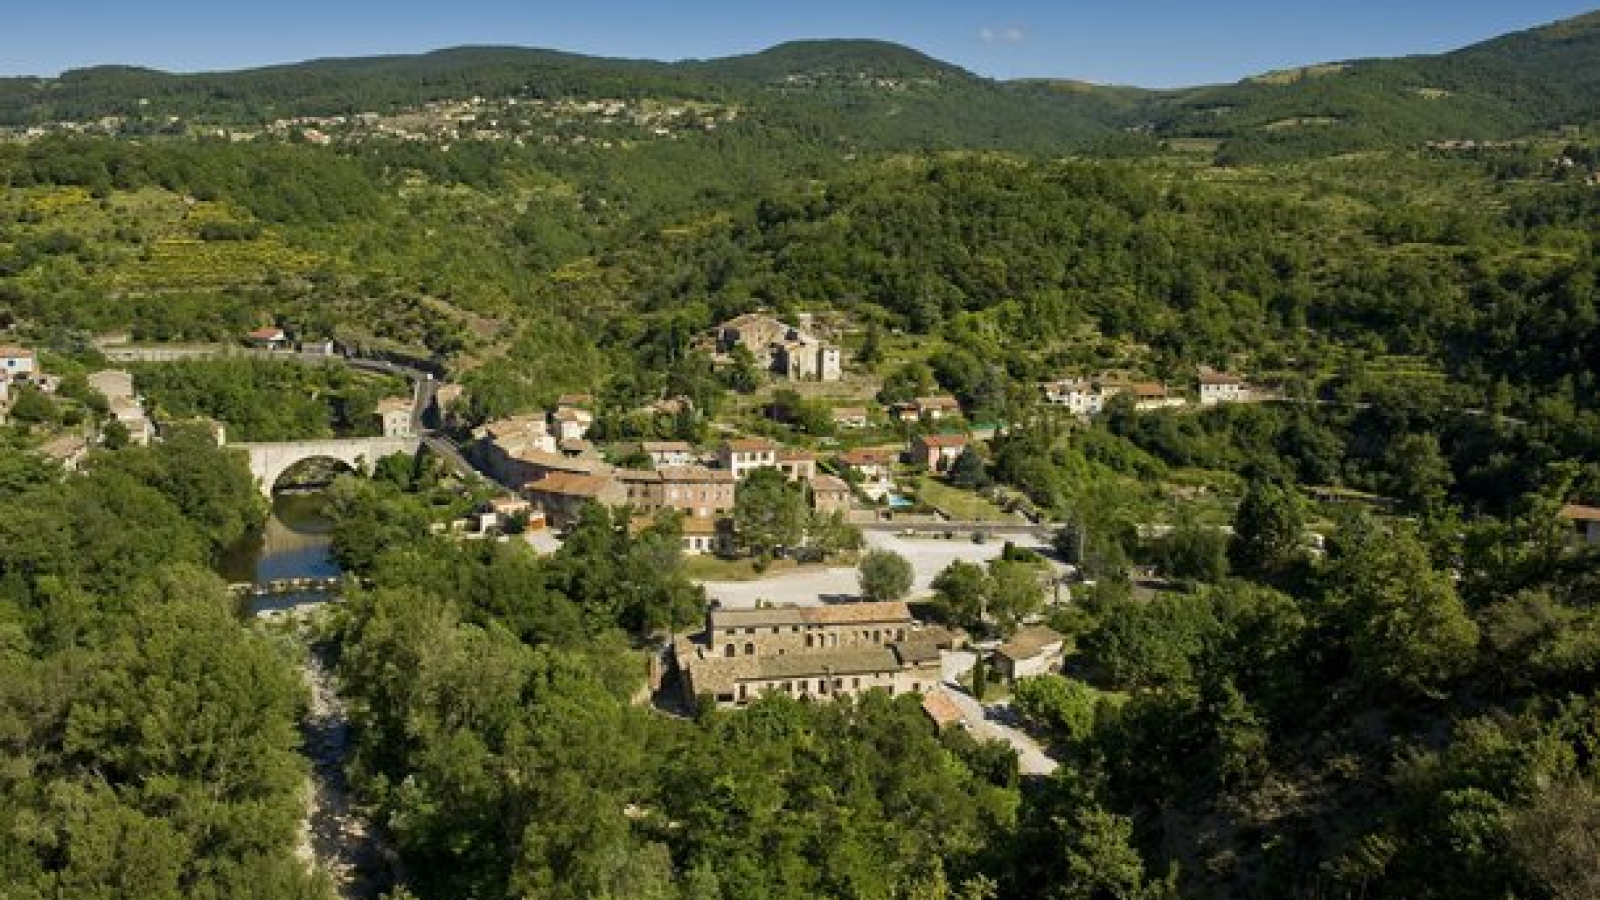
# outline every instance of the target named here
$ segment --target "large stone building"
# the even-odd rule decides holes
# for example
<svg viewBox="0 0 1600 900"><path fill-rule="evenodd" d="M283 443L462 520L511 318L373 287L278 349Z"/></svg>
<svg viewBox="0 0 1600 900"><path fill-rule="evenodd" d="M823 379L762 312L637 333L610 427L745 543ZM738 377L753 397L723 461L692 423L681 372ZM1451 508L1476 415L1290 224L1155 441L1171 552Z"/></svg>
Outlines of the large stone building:
<svg viewBox="0 0 1600 900"><path fill-rule="evenodd" d="M769 691L819 699L852 695L877 687L893 694L931 691L940 681L940 644L937 639L919 634L904 602L876 602L802 607L790 606L743 609L712 608L708 614L706 632L699 641L679 640L674 649L685 692L692 697L707 695L722 704L746 703Z"/></svg>
<svg viewBox="0 0 1600 900"><path fill-rule="evenodd" d="M745 347L763 368L790 380L835 381L842 377L842 356L839 348L818 339L769 315L754 313L739 316L719 326L714 333L715 349L718 354L727 354L739 345Z"/></svg>
<svg viewBox="0 0 1600 900"><path fill-rule="evenodd" d="M731 473L694 466L669 466L654 470L612 469L610 475L622 485L625 501L636 513L648 514L667 509L679 510L692 519L712 519L730 514L734 506L736 479Z"/></svg>

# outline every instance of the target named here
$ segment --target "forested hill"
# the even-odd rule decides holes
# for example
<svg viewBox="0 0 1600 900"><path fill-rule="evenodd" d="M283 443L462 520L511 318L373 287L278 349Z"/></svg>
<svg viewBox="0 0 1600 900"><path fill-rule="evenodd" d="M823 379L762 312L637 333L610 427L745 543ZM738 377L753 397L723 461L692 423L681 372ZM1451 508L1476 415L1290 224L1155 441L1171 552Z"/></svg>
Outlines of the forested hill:
<svg viewBox="0 0 1600 900"><path fill-rule="evenodd" d="M1175 92L1152 100L1145 110L1156 135L1211 138L1222 141L1224 158L1255 160L1436 141L1516 139L1534 133L1600 124L1600 11L1438 55L1328 63L1261 75L1235 84Z"/></svg>
<svg viewBox="0 0 1600 900"><path fill-rule="evenodd" d="M711 103L737 110L741 124L763 139L819 138L849 149L988 148L1058 152L1093 146L1129 134L1215 143L1224 161L1254 161L1444 141L1509 139L1600 122L1600 12L1438 55L1328 63L1269 73L1234 84L1157 92L1060 80L994 81L896 44L864 40L800 40L748 55L673 63L593 57L547 50L506 47L464 47L417 55L320 60L233 72L175 74L121 65L69 71L57 78L0 78L0 128L121 117L123 133L179 132L210 127L256 128L278 119L373 112L392 114L433 102L468 98L552 100L657 100Z"/></svg>
<svg viewBox="0 0 1600 900"><path fill-rule="evenodd" d="M870 148L930 147L1001 147L1015 149L1058 149L1111 133L1121 125L1124 92L1085 90L1062 92L988 80L898 45L875 41L830 40L787 43L759 53L716 60L669 63L589 57L546 50L502 47L464 47L417 55L322 60L234 72L175 74L119 65L69 71L56 79L0 79L0 126L15 127L60 121L93 121L113 115L170 130L174 117L187 125L256 127L275 119L374 112L391 113L437 101L475 97L545 99L652 99L713 102L740 109L743 121L803 134L825 134L845 144Z"/></svg>

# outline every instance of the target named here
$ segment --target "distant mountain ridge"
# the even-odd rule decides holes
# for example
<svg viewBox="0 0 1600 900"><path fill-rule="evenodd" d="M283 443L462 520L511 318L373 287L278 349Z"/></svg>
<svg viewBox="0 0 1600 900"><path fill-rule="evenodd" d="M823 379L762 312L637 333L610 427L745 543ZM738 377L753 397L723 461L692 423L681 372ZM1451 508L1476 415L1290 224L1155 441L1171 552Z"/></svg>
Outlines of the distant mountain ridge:
<svg viewBox="0 0 1600 900"><path fill-rule="evenodd" d="M799 40L742 56L674 62L606 58L517 47L461 47L414 55L327 59L232 72L174 74L124 65L72 70L57 78L0 78L0 126L17 127L55 121L89 121L109 116L176 117L211 123L258 123L280 117L396 110L433 101L475 96L584 99L656 97L737 104L757 112L756 121L834 137L846 145L893 149L961 147L1066 151L1124 134L1211 140L1236 157L1327 152L1446 139L1502 139L1555 128L1600 124L1600 11L1436 55L1313 64L1224 85L1157 91L1045 79L994 81L897 44L870 40Z"/></svg>

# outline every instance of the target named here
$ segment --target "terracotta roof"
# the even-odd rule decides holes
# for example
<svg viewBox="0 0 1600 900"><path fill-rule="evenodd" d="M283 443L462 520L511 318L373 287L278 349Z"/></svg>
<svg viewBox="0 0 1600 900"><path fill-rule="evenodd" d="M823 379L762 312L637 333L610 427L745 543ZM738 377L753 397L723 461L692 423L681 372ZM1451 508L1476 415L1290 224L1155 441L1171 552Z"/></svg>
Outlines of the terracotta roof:
<svg viewBox="0 0 1600 900"><path fill-rule="evenodd" d="M937 688L924 697L921 705L924 712L937 727L942 728L958 725L964 719L960 708L946 693L942 688Z"/></svg>
<svg viewBox="0 0 1600 900"><path fill-rule="evenodd" d="M1139 382L1128 386L1132 393L1138 397L1155 398L1163 398L1167 396L1167 388L1159 382Z"/></svg>
<svg viewBox="0 0 1600 900"><path fill-rule="evenodd" d="M661 480L682 483L733 483L737 480L732 473L724 470L714 470L701 466L664 466L657 470Z"/></svg>
<svg viewBox="0 0 1600 900"><path fill-rule="evenodd" d="M34 359L36 356L35 351L31 349L13 345L0 345L0 358L27 359Z"/></svg>
<svg viewBox="0 0 1600 900"><path fill-rule="evenodd" d="M810 485L813 491L822 492L850 492L850 485L842 479L829 475L815 475L810 480Z"/></svg>
<svg viewBox="0 0 1600 900"><path fill-rule="evenodd" d="M559 421L588 423L593 421L593 416L585 410L579 408L567 406L562 406L555 412L555 419Z"/></svg>
<svg viewBox="0 0 1600 900"><path fill-rule="evenodd" d="M564 394L559 396L557 400L557 406L583 406L593 404L594 398L591 394L585 393L576 393L574 394Z"/></svg>
<svg viewBox="0 0 1600 900"><path fill-rule="evenodd" d="M865 418L869 415L868 409L859 407L848 407L844 408L833 408L832 413L834 419Z"/></svg>
<svg viewBox="0 0 1600 900"><path fill-rule="evenodd" d="M884 647L787 654L780 656L757 657L758 664L754 677L769 679L797 678L862 674L898 671L903 668L903 663L891 648Z"/></svg>
<svg viewBox="0 0 1600 900"><path fill-rule="evenodd" d="M776 459L781 462L813 461L817 458L816 454L810 451L801 449L783 449L778 451Z"/></svg>
<svg viewBox="0 0 1600 900"><path fill-rule="evenodd" d="M1043 652L1053 644L1061 644L1064 639L1062 635L1052 629L1041 626L1034 626L1019 630L1012 639L997 648L996 653L1014 661L1032 658Z"/></svg>
<svg viewBox="0 0 1600 900"><path fill-rule="evenodd" d="M870 447L858 448L847 451L838 457L843 464L853 466L890 464L898 460L901 452L898 446L891 447Z"/></svg>
<svg viewBox="0 0 1600 900"><path fill-rule="evenodd" d="M813 624L850 624L888 622L910 622L912 618L907 604L902 601L878 601L835 604L804 608L807 622Z"/></svg>
<svg viewBox="0 0 1600 900"><path fill-rule="evenodd" d="M936 642L918 639L894 642L890 645L902 661L909 664L918 664L938 661L941 657L941 650Z"/></svg>
<svg viewBox="0 0 1600 900"><path fill-rule="evenodd" d="M646 454L665 453L693 453L694 449L690 443L681 441L647 441L641 443L641 448Z"/></svg>
<svg viewBox="0 0 1600 900"><path fill-rule="evenodd" d="M282 340L285 336L283 329L274 327L265 327L252 330L248 335L251 339L265 340Z"/></svg>
<svg viewBox="0 0 1600 900"><path fill-rule="evenodd" d="M659 471L617 468L612 471L612 475L620 481L635 483L651 483L660 482L663 476Z"/></svg>
<svg viewBox="0 0 1600 900"><path fill-rule="evenodd" d="M969 443L967 436L959 434L935 434L922 436L918 439L924 446L941 448L964 447Z"/></svg>
<svg viewBox="0 0 1600 900"><path fill-rule="evenodd" d="M600 476L583 474L572 472L551 472L538 481L528 483L523 489L529 492L555 495L585 497L598 497L610 483L610 479Z"/></svg>
<svg viewBox="0 0 1600 900"><path fill-rule="evenodd" d="M742 439L730 439L724 442L724 447L730 451L746 453L755 452L769 452L777 450L777 443L765 438L744 438Z"/></svg>
<svg viewBox="0 0 1600 900"><path fill-rule="evenodd" d="M501 497L488 499L486 506L496 512L506 514L528 510L531 506L530 502L520 497Z"/></svg>
<svg viewBox="0 0 1600 900"><path fill-rule="evenodd" d="M1206 370L1199 373L1199 383L1203 385L1239 385L1244 383L1244 379L1238 376L1226 373Z"/></svg>
<svg viewBox="0 0 1600 900"><path fill-rule="evenodd" d="M938 395L927 397L919 397L914 401L920 409L959 409L959 403L954 397L947 395Z"/></svg>
<svg viewBox="0 0 1600 900"><path fill-rule="evenodd" d="M1574 504L1569 504L1560 509L1559 517L1577 522L1600 522L1600 508Z"/></svg>
<svg viewBox="0 0 1600 900"><path fill-rule="evenodd" d="M782 625L829 625L883 623L909 624L912 620L908 605L901 601L881 601L835 604L802 607L790 605L741 609L714 607L709 612L709 625L714 629L741 627Z"/></svg>
<svg viewBox="0 0 1600 900"><path fill-rule="evenodd" d="M413 405L410 398L396 397L385 397L376 404L376 412L380 415L396 412L411 412Z"/></svg>

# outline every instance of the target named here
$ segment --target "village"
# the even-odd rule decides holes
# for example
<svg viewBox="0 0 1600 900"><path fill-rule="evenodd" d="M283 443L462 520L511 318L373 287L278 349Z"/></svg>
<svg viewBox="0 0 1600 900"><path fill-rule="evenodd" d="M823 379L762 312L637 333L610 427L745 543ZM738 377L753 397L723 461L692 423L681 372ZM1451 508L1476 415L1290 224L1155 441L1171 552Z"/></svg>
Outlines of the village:
<svg viewBox="0 0 1600 900"><path fill-rule="evenodd" d="M1046 606L1070 601L1081 574L1051 543L1059 526L1019 503L996 502L959 476L979 466L1005 423L973 423L954 395L934 394L883 404L866 395L827 409L837 438L790 442L714 422L711 440L592 441L599 406L593 394L564 394L549 407L458 429L454 449L482 482L494 487L474 518L440 527L465 539L523 540L542 552L552 552L592 505L608 507L634 532L670 522L709 599L704 621L667 636L651 678L670 708L690 708L701 700L738 707L770 691L821 701L871 690L918 695L934 722L1004 740L1018 751L1026 771L1045 772L1055 765L1029 736L1009 723L1003 692L997 704L984 705L985 686L1062 670L1070 651L1064 636L1045 625ZM67 394L104 403L104 423L42 433L36 451L70 472L98 445L149 444L162 430L127 368L89 372L81 385L46 371L35 349L0 344L0 421L28 422L32 398ZM753 365L776 387L838 388L848 379L842 348L808 317L792 325L761 311L729 319L699 339L716 366ZM1087 422L1121 403L1139 411L1275 401L1279 393L1240 374L1201 367L1188 384L1173 385L1127 373L1072 374L1038 385L1041 407L1070 421ZM917 612L952 565L990 566L1012 558L1028 560L1033 606L1003 625L985 620L978 632L929 622ZM415 372L428 394L380 400L371 432L384 440L417 440L430 423L449 427L464 393L462 386ZM298 341L282 327L262 326L225 352L304 360L339 360L339 350L327 341ZM787 497L803 505L802 525L780 544L759 544L745 531L753 497ZM876 553L905 560L909 578L892 596L869 597L857 562ZM1579 541L1600 543L1600 509L1570 504L1561 511ZM123 358L151 361L222 351L157 348L119 351ZM694 411L687 397L660 401L650 411L675 416ZM968 496L988 511L982 516L960 508L948 496ZM919 499L930 483L947 492L943 505Z"/></svg>

